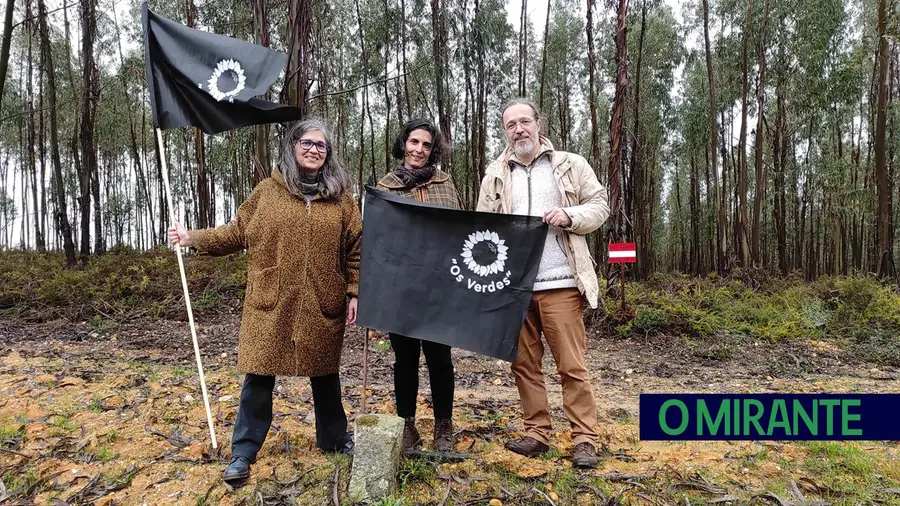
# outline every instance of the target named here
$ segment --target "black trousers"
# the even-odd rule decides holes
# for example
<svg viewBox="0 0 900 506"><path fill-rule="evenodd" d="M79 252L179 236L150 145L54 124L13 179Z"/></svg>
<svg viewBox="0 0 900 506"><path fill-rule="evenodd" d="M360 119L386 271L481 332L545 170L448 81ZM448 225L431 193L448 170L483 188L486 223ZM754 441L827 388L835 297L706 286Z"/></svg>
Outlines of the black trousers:
<svg viewBox="0 0 900 506"><path fill-rule="evenodd" d="M420 348L424 353L429 373L433 404L434 418L452 418L455 382L454 371L451 356L451 347L439 343L411 338L391 333L390 340L395 354L394 375L395 398L398 416L405 418L414 417L416 412L416 401L419 384L419 368Z"/></svg>
<svg viewBox="0 0 900 506"><path fill-rule="evenodd" d="M240 402L235 422L232 440L232 456L243 456L252 462L256 462L256 457L265 440L273 418L273 393L276 377L251 374L247 374L242 387ZM347 432L348 421L341 400L342 396L339 373L310 378L313 396L316 430L316 443L318 448L328 451L339 449L351 438Z"/></svg>

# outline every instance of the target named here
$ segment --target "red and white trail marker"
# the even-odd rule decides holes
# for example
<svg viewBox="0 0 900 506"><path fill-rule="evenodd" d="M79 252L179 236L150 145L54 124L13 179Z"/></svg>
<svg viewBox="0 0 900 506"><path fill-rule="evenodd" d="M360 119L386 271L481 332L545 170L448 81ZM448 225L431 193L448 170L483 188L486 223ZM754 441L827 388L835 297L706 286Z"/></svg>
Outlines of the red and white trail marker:
<svg viewBox="0 0 900 506"><path fill-rule="evenodd" d="M635 243L609 243L609 263L636 263L636 247Z"/></svg>
<svg viewBox="0 0 900 506"><path fill-rule="evenodd" d="M625 311L625 263L636 263L636 243L610 243L608 251L609 264L620 264L621 297L623 314Z"/></svg>

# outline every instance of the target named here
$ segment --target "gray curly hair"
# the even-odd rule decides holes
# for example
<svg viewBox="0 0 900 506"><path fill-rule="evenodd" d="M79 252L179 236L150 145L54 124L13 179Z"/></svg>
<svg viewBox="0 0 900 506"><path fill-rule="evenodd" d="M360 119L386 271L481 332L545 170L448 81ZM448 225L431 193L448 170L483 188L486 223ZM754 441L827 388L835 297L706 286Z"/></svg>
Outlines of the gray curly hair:
<svg viewBox="0 0 900 506"><path fill-rule="evenodd" d="M325 200L338 200L351 185L350 175L342 160L334 153L328 129L324 121L317 119L308 119L293 123L285 133L282 150L280 167L290 193L295 196L303 198L300 182L301 169L295 157L295 146L306 133L313 131L320 131L325 137L327 148L326 156L323 166L319 169L318 180L319 192Z"/></svg>

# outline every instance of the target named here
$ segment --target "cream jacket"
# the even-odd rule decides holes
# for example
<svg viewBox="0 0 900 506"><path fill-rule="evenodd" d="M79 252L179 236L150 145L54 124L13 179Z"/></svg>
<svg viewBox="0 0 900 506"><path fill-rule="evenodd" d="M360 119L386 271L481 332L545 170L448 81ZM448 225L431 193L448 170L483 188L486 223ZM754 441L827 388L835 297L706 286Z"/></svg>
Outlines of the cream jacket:
<svg viewBox="0 0 900 506"><path fill-rule="evenodd" d="M596 269L596 263L590 254L585 236L601 227L609 216L609 209L607 191L599 182L593 170L584 157L571 153L553 150L551 154L551 163L564 206L564 210L572 220L572 224L563 235L566 255L576 279L576 285L591 307L597 309L599 297L599 285ZM510 186L510 159L513 151L508 148L487 167L481 185L477 211L500 213L509 213L512 201ZM541 143L552 150L552 145L548 139L541 137Z"/></svg>

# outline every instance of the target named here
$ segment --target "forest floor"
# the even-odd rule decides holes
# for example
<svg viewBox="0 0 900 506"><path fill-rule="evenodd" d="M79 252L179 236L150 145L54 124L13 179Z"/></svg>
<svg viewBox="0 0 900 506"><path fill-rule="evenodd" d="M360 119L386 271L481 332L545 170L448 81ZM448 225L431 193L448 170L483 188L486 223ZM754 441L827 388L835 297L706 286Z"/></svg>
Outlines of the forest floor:
<svg viewBox="0 0 900 506"><path fill-rule="evenodd" d="M517 393L508 364L454 349L457 378L455 413L458 451L469 456L459 463L404 458L396 500L382 500L381 505L593 504L900 504L900 445L896 442L641 442L637 423L639 393L764 393L898 392L900 372L894 351L875 355L836 339L763 340L747 334L718 333L714 339L696 339L662 332L624 333L599 320L589 326L588 366L597 400L603 457L596 471L573 470L570 459L572 444L562 408L560 384L549 356L544 363L556 433L551 452L539 459L526 459L504 449L503 443L522 429ZM20 311L0 320L0 504L197 505L348 504L349 458L322 455L314 446L314 423L307 379L279 378L275 395L275 421L247 485L233 491L220 480L230 454L229 443L242 380L235 366L240 303L228 303L195 314L219 449L212 450L188 326L182 317L151 316L132 311L125 318L111 308L95 307L102 318L38 318ZM367 412L393 413L391 369L393 354L381 336L370 343ZM363 329L349 327L342 364L345 406L352 421L360 410ZM418 429L430 443L432 425L427 372L422 364Z"/></svg>

